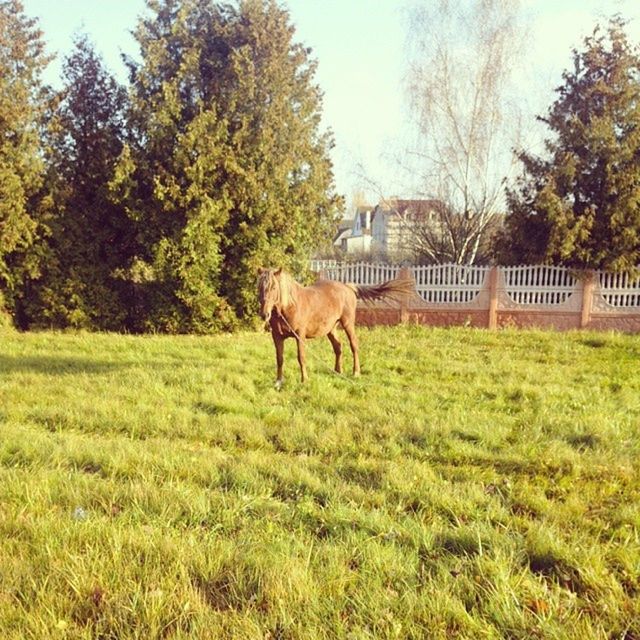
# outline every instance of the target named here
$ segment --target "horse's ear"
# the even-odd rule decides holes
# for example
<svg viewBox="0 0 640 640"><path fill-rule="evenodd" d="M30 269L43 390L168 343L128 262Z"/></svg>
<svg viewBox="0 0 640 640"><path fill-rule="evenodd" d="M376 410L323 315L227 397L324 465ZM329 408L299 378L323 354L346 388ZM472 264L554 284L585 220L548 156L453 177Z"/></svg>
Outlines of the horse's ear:
<svg viewBox="0 0 640 640"><path fill-rule="evenodd" d="M274 275L279 276L281 275L282 271L282 267L281 267L276 270L275 269Z"/></svg>
<svg viewBox="0 0 640 640"><path fill-rule="evenodd" d="M258 270L258 275L261 275L267 270L262 267L259 267Z"/></svg>

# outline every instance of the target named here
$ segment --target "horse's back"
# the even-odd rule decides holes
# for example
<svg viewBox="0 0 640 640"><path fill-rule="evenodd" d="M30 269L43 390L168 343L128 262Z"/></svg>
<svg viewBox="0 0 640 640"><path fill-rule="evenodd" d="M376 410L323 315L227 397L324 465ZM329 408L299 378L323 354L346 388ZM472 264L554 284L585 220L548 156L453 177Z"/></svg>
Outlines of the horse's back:
<svg viewBox="0 0 640 640"><path fill-rule="evenodd" d="M355 314L356 296L355 291L349 286L339 282L327 280L319 280L303 289L303 295L298 298L297 311L305 316L305 324L309 329L309 337L316 337L320 335L324 335L334 327L336 323L344 318Z"/></svg>
<svg viewBox="0 0 640 640"><path fill-rule="evenodd" d="M332 292L343 294L350 292L355 292L354 288L350 285L337 281L325 279L320 279L304 289L310 290L309 289L327 293Z"/></svg>

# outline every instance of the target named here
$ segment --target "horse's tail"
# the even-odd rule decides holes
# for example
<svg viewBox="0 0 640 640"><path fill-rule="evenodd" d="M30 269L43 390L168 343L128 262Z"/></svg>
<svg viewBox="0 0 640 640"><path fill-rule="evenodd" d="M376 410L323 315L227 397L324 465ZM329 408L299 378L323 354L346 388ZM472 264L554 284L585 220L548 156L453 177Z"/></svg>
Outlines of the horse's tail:
<svg viewBox="0 0 640 640"><path fill-rule="evenodd" d="M415 293L415 284L413 280L409 278L400 278L388 281L376 285L367 286L361 285L350 285L355 292L357 298L366 302L381 299L388 299L396 301L400 301L405 296Z"/></svg>

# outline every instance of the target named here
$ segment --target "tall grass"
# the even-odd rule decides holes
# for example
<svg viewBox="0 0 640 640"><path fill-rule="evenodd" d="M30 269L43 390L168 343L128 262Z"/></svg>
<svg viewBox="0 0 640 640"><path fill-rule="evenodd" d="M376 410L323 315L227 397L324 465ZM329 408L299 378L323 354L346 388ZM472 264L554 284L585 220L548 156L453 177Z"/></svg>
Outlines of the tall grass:
<svg viewBox="0 0 640 640"><path fill-rule="evenodd" d="M286 345L286 384L280 393L273 388L274 350L266 333L200 338L37 333L0 335L0 638L580 638L640 639L640 337L609 334L452 330L401 327L360 332L364 374L359 379L331 374L332 352L328 341L309 343L310 382L299 384L293 344Z"/></svg>

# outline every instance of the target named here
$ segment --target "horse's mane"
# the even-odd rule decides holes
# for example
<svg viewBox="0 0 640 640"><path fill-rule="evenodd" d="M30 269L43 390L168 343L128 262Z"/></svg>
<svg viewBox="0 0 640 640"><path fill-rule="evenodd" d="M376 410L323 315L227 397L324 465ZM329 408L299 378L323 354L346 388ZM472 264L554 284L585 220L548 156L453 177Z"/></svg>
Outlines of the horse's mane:
<svg viewBox="0 0 640 640"><path fill-rule="evenodd" d="M281 270L278 276L280 291L280 303L283 310L292 304L295 305L297 301L297 283L293 277L289 273L284 270Z"/></svg>
<svg viewBox="0 0 640 640"><path fill-rule="evenodd" d="M268 269L263 271L259 276L259 285L263 290L271 282L275 280L277 282L279 291L277 304L283 309L291 305L297 303L297 292L298 284L292 276L283 269L277 270Z"/></svg>

